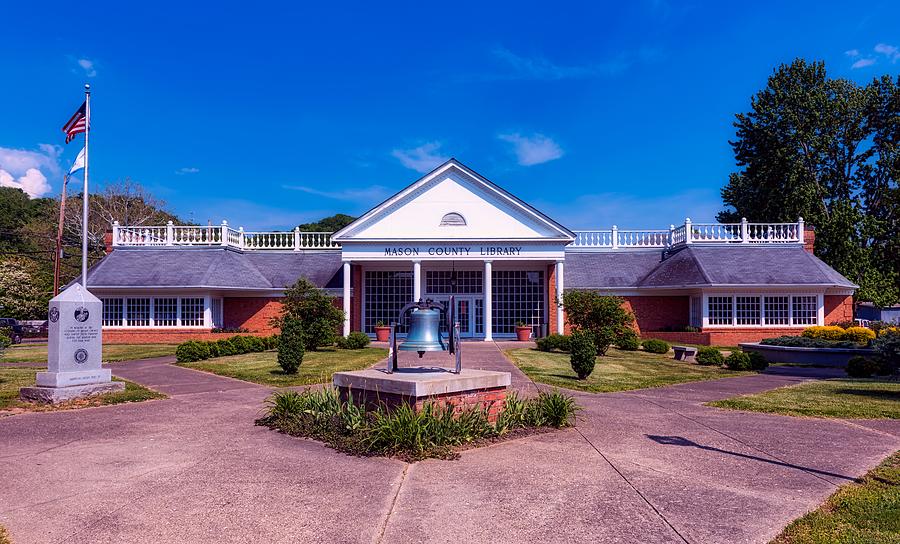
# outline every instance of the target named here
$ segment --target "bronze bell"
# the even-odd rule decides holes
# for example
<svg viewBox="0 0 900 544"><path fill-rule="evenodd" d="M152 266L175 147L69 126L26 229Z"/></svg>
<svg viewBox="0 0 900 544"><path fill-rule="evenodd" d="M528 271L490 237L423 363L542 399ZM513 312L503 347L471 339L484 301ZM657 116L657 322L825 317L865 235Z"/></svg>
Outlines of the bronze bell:
<svg viewBox="0 0 900 544"><path fill-rule="evenodd" d="M404 351L416 351L421 359L425 352L445 351L448 349L443 340L440 333L440 323L441 313L438 309L420 307L411 312L409 318L411 322L406 339L397 349Z"/></svg>

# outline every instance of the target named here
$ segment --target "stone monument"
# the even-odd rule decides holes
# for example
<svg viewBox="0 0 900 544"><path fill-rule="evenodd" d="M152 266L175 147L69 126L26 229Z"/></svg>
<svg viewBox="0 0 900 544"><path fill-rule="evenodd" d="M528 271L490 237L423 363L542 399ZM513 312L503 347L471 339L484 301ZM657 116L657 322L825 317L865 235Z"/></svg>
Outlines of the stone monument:
<svg viewBox="0 0 900 544"><path fill-rule="evenodd" d="M102 302L79 284L74 284L49 302L48 361L48 370L37 374L35 387L20 388L20 397L25 400L49 403L58 403L77 398L124 390L124 382L111 382L111 370L102 368Z"/></svg>

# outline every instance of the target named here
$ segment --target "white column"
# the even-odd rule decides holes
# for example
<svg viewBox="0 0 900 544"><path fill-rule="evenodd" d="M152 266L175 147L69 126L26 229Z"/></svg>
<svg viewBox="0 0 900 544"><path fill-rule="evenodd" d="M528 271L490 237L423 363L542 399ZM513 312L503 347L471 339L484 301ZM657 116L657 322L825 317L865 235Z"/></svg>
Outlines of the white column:
<svg viewBox="0 0 900 544"><path fill-rule="evenodd" d="M419 301L422 295L421 282L421 261L417 260L413 260L413 298L415 302Z"/></svg>
<svg viewBox="0 0 900 544"><path fill-rule="evenodd" d="M824 326L825 324L824 294L820 293L817 296L817 324L820 326Z"/></svg>
<svg viewBox="0 0 900 544"><path fill-rule="evenodd" d="M351 304L351 261L343 261L343 289L342 298L344 316L343 327L343 336L349 336L351 325L350 319Z"/></svg>
<svg viewBox="0 0 900 544"><path fill-rule="evenodd" d="M557 308L556 312L557 326L557 332L560 334L565 334L564 311L562 304L563 300L564 282L564 262L560 260L556 262L555 272L556 282L556 288Z"/></svg>
<svg viewBox="0 0 900 544"><path fill-rule="evenodd" d="M484 263L484 300L483 304L484 320L483 318L485 334L484 341L492 341L492 261L486 260Z"/></svg>

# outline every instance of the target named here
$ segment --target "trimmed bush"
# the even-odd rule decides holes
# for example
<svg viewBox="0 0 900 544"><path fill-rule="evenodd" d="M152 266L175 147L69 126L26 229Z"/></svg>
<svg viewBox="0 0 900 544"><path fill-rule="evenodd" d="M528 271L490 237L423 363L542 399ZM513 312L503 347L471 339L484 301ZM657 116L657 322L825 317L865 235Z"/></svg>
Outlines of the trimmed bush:
<svg viewBox="0 0 900 544"><path fill-rule="evenodd" d="M758 352L749 352L750 365L752 370L760 372L764 370L769 366L769 362L763 354Z"/></svg>
<svg viewBox="0 0 900 544"><path fill-rule="evenodd" d="M301 322L289 315L283 319L279 343L277 359L278 364L286 374L297 374L305 353L304 337L304 333Z"/></svg>
<svg viewBox="0 0 900 544"><path fill-rule="evenodd" d="M358 331L353 331L346 337L339 337L336 343L338 348L354 350L365 348L370 342L370 338L365 333Z"/></svg>
<svg viewBox="0 0 900 544"><path fill-rule="evenodd" d="M848 376L855 378L867 378L882 371L882 365L878 362L872 359L860 356L853 356L848 362L846 370Z"/></svg>
<svg viewBox="0 0 900 544"><path fill-rule="evenodd" d="M218 356L223 357L238 354L229 339L220 339L215 342L218 348Z"/></svg>
<svg viewBox="0 0 900 544"><path fill-rule="evenodd" d="M781 337L762 339L759 344L788 347L821 348L859 348L860 346L854 342L828 340L820 338L814 338L799 336L781 336Z"/></svg>
<svg viewBox="0 0 900 544"><path fill-rule="evenodd" d="M193 362L203 360L209 358L209 349L205 342L189 341L181 344L176 348L176 361L180 363L185 362Z"/></svg>
<svg viewBox="0 0 900 544"><path fill-rule="evenodd" d="M250 351L250 345L248 341L242 336L236 335L228 339L228 341L231 345L233 349L234 354L241 354L246 353Z"/></svg>
<svg viewBox="0 0 900 544"><path fill-rule="evenodd" d="M866 344L876 338L875 332L865 327L850 327L845 330L841 338L844 341L851 341L860 344Z"/></svg>
<svg viewBox="0 0 900 544"><path fill-rule="evenodd" d="M641 344L644 350L651 353L662 354L668 353L670 346L667 342L657 339L645 339Z"/></svg>
<svg viewBox="0 0 900 544"><path fill-rule="evenodd" d="M593 372L596 361L597 349L594 343L592 333L585 331L575 331L570 338L570 363L573 370L580 379L585 379Z"/></svg>
<svg viewBox="0 0 900 544"><path fill-rule="evenodd" d="M892 374L897 373L900 368L900 330L889 330L883 333L872 343L872 347L877 351L882 362L884 374Z"/></svg>
<svg viewBox="0 0 900 544"><path fill-rule="evenodd" d="M752 369L752 364L749 355L741 351L733 351L725 360L725 365L728 369L738 371L746 371Z"/></svg>
<svg viewBox="0 0 900 544"><path fill-rule="evenodd" d="M635 351L639 349L640 345L640 340L636 332L632 329L626 329L619 337L616 343L617 348L624 351Z"/></svg>
<svg viewBox="0 0 900 544"><path fill-rule="evenodd" d="M696 360L698 364L706 366L721 366L725 363L725 358L719 349L709 346L699 348L696 356Z"/></svg>
<svg viewBox="0 0 900 544"><path fill-rule="evenodd" d="M812 326L803 330L802 335L804 337L838 341L843 339L845 331L842 327L836 326Z"/></svg>
<svg viewBox="0 0 900 544"><path fill-rule="evenodd" d="M536 339L535 342L538 350L546 352L555 351L569 352L570 348L570 336L554 333L545 337Z"/></svg>

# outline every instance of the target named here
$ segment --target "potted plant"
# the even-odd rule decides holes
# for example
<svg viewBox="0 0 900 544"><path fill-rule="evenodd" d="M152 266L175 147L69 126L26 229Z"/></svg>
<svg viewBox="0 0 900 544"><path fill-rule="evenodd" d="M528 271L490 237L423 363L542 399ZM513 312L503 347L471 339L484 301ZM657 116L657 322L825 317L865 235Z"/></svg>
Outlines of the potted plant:
<svg viewBox="0 0 900 544"><path fill-rule="evenodd" d="M527 325L524 322L520 321L515 324L515 328L518 341L529 341L531 334L531 327Z"/></svg>
<svg viewBox="0 0 900 544"><path fill-rule="evenodd" d="M390 327L386 325L383 321L377 321L375 325L375 329L376 337L377 341L381 342L385 342L389 341L390 333Z"/></svg>

